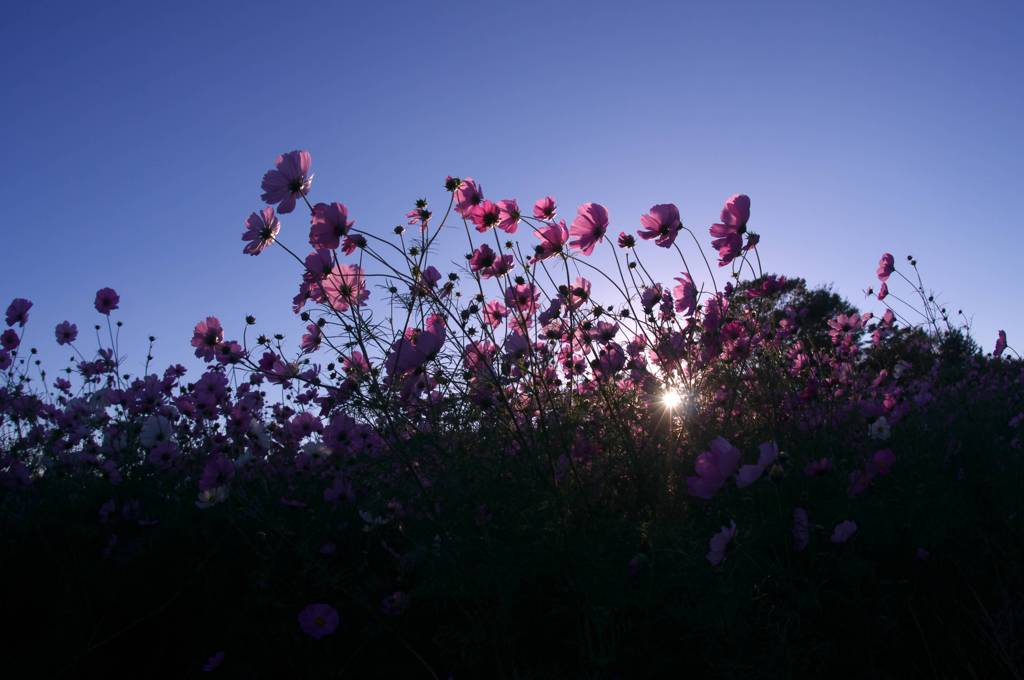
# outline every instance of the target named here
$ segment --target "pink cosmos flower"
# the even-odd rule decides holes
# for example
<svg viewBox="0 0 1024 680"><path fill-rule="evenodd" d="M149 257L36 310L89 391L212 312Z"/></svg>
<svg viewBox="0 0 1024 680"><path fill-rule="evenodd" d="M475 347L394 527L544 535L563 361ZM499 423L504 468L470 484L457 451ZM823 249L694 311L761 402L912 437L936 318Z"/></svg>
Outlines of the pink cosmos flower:
<svg viewBox="0 0 1024 680"><path fill-rule="evenodd" d="M886 282L890 276L894 271L894 256L890 253L884 253L879 262L879 265L876 271L876 275L881 282Z"/></svg>
<svg viewBox="0 0 1024 680"><path fill-rule="evenodd" d="M483 200L468 211L468 217L475 225L477 231L483 233L496 226L500 221L500 209L498 205L488 200Z"/></svg>
<svg viewBox="0 0 1024 680"><path fill-rule="evenodd" d="M567 305L571 310L576 310L590 299L592 283L584 277L577 277L574 282L571 288L565 291L564 297Z"/></svg>
<svg viewBox="0 0 1024 680"><path fill-rule="evenodd" d="M77 338L78 330L76 325L69 322L69 321L65 321L58 324L55 328L55 334L57 342L60 346L74 342Z"/></svg>
<svg viewBox="0 0 1024 680"><path fill-rule="evenodd" d="M556 215L556 202L551 196L547 196L535 202L533 209L534 218L546 220L553 220Z"/></svg>
<svg viewBox="0 0 1024 680"><path fill-rule="evenodd" d="M634 236L625 232L620 232L617 241L618 247L625 249L634 248L636 245L636 240Z"/></svg>
<svg viewBox="0 0 1024 680"><path fill-rule="evenodd" d="M750 214L750 200L748 196L741 194L735 194L727 200L720 216L721 222L713 224L710 228L709 232L714 238L711 245L719 251L719 266L726 266L742 252L742 236L746 231L746 227Z"/></svg>
<svg viewBox="0 0 1024 680"><path fill-rule="evenodd" d="M855 522L851 520L847 520L840 523L835 527L831 537L831 542L837 544L842 544L848 541L857 531L857 526Z"/></svg>
<svg viewBox="0 0 1024 680"><path fill-rule="evenodd" d="M482 278L486 279L505 274L513 268L514 262L512 255L504 255L499 258L497 254L487 244L483 244L474 251L469 261L470 269L472 272L480 274Z"/></svg>
<svg viewBox="0 0 1024 680"><path fill-rule="evenodd" d="M322 336L321 327L315 323L307 324L307 333L303 335L300 344L300 348L303 353L311 353L316 351L320 347Z"/></svg>
<svg viewBox="0 0 1024 680"><path fill-rule="evenodd" d="M234 477L235 473L234 463L222 454L218 453L210 456L205 465L198 484L201 491L209 491L226 485Z"/></svg>
<svg viewBox="0 0 1024 680"><path fill-rule="evenodd" d="M508 287L505 291L505 303L511 307L515 308L528 318L532 316L537 309L540 292L533 283L526 283Z"/></svg>
<svg viewBox="0 0 1024 680"><path fill-rule="evenodd" d="M721 526L721 530L712 537L709 542L709 551L706 556L706 558L712 566L717 566L725 559L726 551L728 546L734 538L737 532L735 521L731 521L730 527Z"/></svg>
<svg viewBox="0 0 1024 680"><path fill-rule="evenodd" d="M888 290L887 283L883 281L881 285L877 294L877 299L880 301L884 300L888 296L889 292Z"/></svg>
<svg viewBox="0 0 1024 680"><path fill-rule="evenodd" d="M346 205L335 202L330 204L318 203L313 207L309 240L310 244L316 249L335 249L339 247L342 238L347 235L354 222L349 220Z"/></svg>
<svg viewBox="0 0 1024 680"><path fill-rule="evenodd" d="M642 228L638 231L638 235L645 240L655 239L656 246L667 248L673 244L682 226L678 208L673 204L660 204L652 207L649 212L641 217Z"/></svg>
<svg viewBox="0 0 1024 680"><path fill-rule="evenodd" d="M33 305L32 301L22 298L16 298L11 302L6 311L6 322L7 326L13 326L17 323L20 327L24 327L28 319L28 312Z"/></svg>
<svg viewBox="0 0 1024 680"><path fill-rule="evenodd" d="M828 457L824 457L816 461L812 461L807 464L804 470L805 476L817 476L824 475L832 469L832 462Z"/></svg>
<svg viewBox="0 0 1024 680"><path fill-rule="evenodd" d="M306 606L298 615L298 620L301 630L314 639L319 640L335 632L340 621L339 614L333 606L323 603L314 603Z"/></svg>
<svg viewBox="0 0 1024 680"><path fill-rule="evenodd" d="M280 229L280 223L272 207L266 207L260 211L252 213L245 222L246 230L241 237L243 241L249 241L243 249L243 253L255 256L264 251L275 239Z"/></svg>
<svg viewBox="0 0 1024 680"><path fill-rule="evenodd" d="M463 179L455 190L454 194L455 206L456 212L463 217L469 218L471 210L483 201L483 197L482 188L471 178L468 177Z"/></svg>
<svg viewBox="0 0 1024 680"><path fill-rule="evenodd" d="M365 248L367 244L365 237L360 234L351 234L345 236L342 246L343 254L350 255L357 249Z"/></svg>
<svg viewBox="0 0 1024 680"><path fill-rule="evenodd" d="M516 233L521 216L519 207L515 199L506 199L498 202L499 216L498 228L510 234Z"/></svg>
<svg viewBox="0 0 1024 680"><path fill-rule="evenodd" d="M112 288L101 288L96 294L94 305L97 311L105 315L109 316L111 311L118 309L119 301L119 296Z"/></svg>
<svg viewBox="0 0 1024 680"><path fill-rule="evenodd" d="M687 485L689 494L709 501L720 490L730 476L735 473L742 453L723 437L718 437L711 442L710 450L699 455L695 464L695 471L698 475L687 478Z"/></svg>
<svg viewBox="0 0 1024 680"><path fill-rule="evenodd" d="M697 297L698 291L690 275L686 273L682 273L680 277L674 278L680 285L673 287L673 294L675 301L675 311L689 316L693 314L697 306Z"/></svg>
<svg viewBox="0 0 1024 680"><path fill-rule="evenodd" d="M872 462L877 469L880 475L885 476L889 474L895 461L895 455L891 449L884 449L874 452Z"/></svg>
<svg viewBox="0 0 1024 680"><path fill-rule="evenodd" d="M362 305L369 297L369 291L366 286L365 277L359 265L339 264L334 269L323 281L322 287L328 301L334 310L341 312L347 311L350 307Z"/></svg>
<svg viewBox="0 0 1024 680"><path fill-rule="evenodd" d="M17 348L20 344L20 339L17 332L12 329L8 329L1 334L0 335L0 347L7 351L11 351Z"/></svg>
<svg viewBox="0 0 1024 680"><path fill-rule="evenodd" d="M311 165L311 157L308 151L302 150L296 150L278 156L275 162L276 168L265 173L262 182L263 193L260 199L271 205L278 204L276 211L280 214L287 214L294 210L297 199L306 195L311 186L312 176L309 172Z"/></svg>
<svg viewBox="0 0 1024 680"><path fill-rule="evenodd" d="M12 359L10 354L5 350L0 350L0 371L4 371L10 367L12 363Z"/></svg>
<svg viewBox="0 0 1024 680"><path fill-rule="evenodd" d="M235 341L226 341L217 346L216 351L216 358L219 363L224 364L238 364L246 354L239 343Z"/></svg>
<svg viewBox="0 0 1024 680"><path fill-rule="evenodd" d="M217 317L211 316L200 322L195 326L193 338L191 342L192 346L196 348L195 353L196 356L203 359L208 362L214 360L217 346L223 342L223 330Z"/></svg>
<svg viewBox="0 0 1024 680"><path fill-rule="evenodd" d="M494 300L486 303L483 308L482 314L485 322L493 328L497 328L507 317L508 309L500 301Z"/></svg>
<svg viewBox="0 0 1024 680"><path fill-rule="evenodd" d="M748 486L752 484L759 479L767 468L774 463L778 456L778 448L775 441L762 443L759 448L759 457L757 463L753 465L743 465L739 470L737 477L737 486L741 488Z"/></svg>
<svg viewBox="0 0 1024 680"><path fill-rule="evenodd" d="M994 357L1001 357L1001 356L1007 347L1007 337L1004 330L999 330L995 347L993 353Z"/></svg>
<svg viewBox="0 0 1024 680"><path fill-rule="evenodd" d="M202 672L213 672L221 665L225 657L225 651L218 651L209 658L207 659L202 668Z"/></svg>
<svg viewBox="0 0 1024 680"><path fill-rule="evenodd" d="M540 244L535 247L535 254L530 263L536 263L546 259L554 255L561 253L569 237L569 232L563 220L558 223L553 223L534 230L534 234L540 239Z"/></svg>
<svg viewBox="0 0 1024 680"><path fill-rule="evenodd" d="M609 225L609 216L607 210L602 205L595 203L585 203L578 208L577 215L570 228L569 235L574 238L568 243L574 247L579 248L585 256L591 255L594 249L603 239Z"/></svg>
<svg viewBox="0 0 1024 680"><path fill-rule="evenodd" d="M802 508L795 508L793 515L793 527L792 532L794 543L794 549L798 552L804 551L809 543L809 520L808 513Z"/></svg>

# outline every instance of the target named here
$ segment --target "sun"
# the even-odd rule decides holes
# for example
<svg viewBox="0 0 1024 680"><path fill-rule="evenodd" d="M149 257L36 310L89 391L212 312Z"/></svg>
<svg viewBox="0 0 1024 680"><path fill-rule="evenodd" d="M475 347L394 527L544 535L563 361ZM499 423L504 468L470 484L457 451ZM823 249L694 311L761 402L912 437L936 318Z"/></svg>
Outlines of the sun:
<svg viewBox="0 0 1024 680"><path fill-rule="evenodd" d="M682 403L683 399L682 394L674 389L670 388L662 394L662 402L666 408L673 409Z"/></svg>

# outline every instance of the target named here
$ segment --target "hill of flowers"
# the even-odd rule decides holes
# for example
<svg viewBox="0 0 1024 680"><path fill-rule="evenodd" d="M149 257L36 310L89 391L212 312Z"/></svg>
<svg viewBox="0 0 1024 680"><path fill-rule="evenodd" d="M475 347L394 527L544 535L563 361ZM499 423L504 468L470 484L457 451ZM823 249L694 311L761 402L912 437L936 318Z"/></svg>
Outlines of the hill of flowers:
<svg viewBox="0 0 1024 680"><path fill-rule="evenodd" d="M523 209L515 199L492 201L474 179L447 177L439 206L418 199L394 230L364 229L341 202L316 200L309 152L282 154L261 180L264 204L244 220L243 248L255 268L291 263L296 273L299 346L247 319L221 320L198 311L190 348L206 367L200 374L177 365L132 376L120 352L119 292L97 291L94 322L39 329L32 324L32 301L18 297L7 308L0 355L0 599L7 622L5 665L17 677L187 677L210 672L232 677L746 677L1021 677L1024 672L1024 464L1024 364L1001 331L992 352L978 349L962 312L947 311L924 287L915 258L883 254L865 296L873 311L860 311L834 292L762 270L755 221L747 195L729 197L716 224L691 228L674 204L655 204L646 215L615 219L597 202L566 211L549 195ZM75 356L66 371L48 374L31 346L54 341ZM438 244L465 232L464 259ZM667 282L650 273L677 271Z"/></svg>

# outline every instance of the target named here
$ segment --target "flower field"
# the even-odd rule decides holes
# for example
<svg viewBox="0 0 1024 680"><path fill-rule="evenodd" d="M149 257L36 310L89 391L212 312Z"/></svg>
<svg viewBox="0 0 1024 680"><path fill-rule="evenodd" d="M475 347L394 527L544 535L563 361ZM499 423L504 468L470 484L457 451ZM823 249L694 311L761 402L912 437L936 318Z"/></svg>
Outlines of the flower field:
<svg viewBox="0 0 1024 680"><path fill-rule="evenodd" d="M120 331L120 290L99 289L93 310L66 310L80 320L38 329L29 297L11 301L0 340L0 602L10 622L4 663L14 677L303 677L546 678L719 677L996 678L1024 676L1024 363L1003 332L978 347L964 313L936 303L913 256L882 254L859 309L835 292L765 269L757 245L772 235L743 193L726 199L717 224L690 226L673 203L656 204L643 216L615 216L595 201L568 210L553 198L493 200L472 178L447 177L432 198L411 202L395 229L364 228L343 204L319 193L308 151L283 153L261 179L262 203L238 226L253 269L291 265L296 274L295 329L261 329L258 318L222 320L196 309L196 326L180 342L202 368L124 365ZM68 368L42 366L35 356L43 343L55 343L72 355Z"/></svg>

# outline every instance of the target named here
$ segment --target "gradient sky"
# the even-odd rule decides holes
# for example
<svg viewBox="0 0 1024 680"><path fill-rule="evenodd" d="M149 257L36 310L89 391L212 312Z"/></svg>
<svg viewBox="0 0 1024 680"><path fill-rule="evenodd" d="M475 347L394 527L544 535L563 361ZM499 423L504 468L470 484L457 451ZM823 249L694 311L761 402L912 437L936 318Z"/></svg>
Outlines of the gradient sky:
<svg viewBox="0 0 1024 680"><path fill-rule="evenodd" d="M687 224L703 236L727 196L741 191L753 197L751 228L761 234L765 269L830 284L859 305L883 250L916 256L940 300L973 316L975 337L990 351L998 328L1006 328L1012 345L1024 345L1016 254L1024 119L1024 4L972 2L443 3L422 1L377 3L18 3L5 7L0 36L3 165L0 195L5 212L0 303L20 295L35 301L26 342L61 360L51 329L66 317L86 330L100 318L91 307L95 290L108 285L120 291L125 354L141 370L146 335L157 335L157 364L187 360L192 326L205 315L218 315L232 338L240 335L244 314L255 313L263 330L302 333L289 308L301 272L278 248L255 259L241 254L243 220L260 205L260 178L279 152L309 148L316 173L313 199L345 202L359 227L388 232L421 195L441 205L445 175L473 176L493 199L516 197L525 209L543 194L554 194L566 219L585 200L608 206L614 231L637 229L640 215L655 203L676 202ZM305 253L308 220L298 211L284 220L282 240ZM667 278L678 272L678 261L651 247L646 256Z"/></svg>

